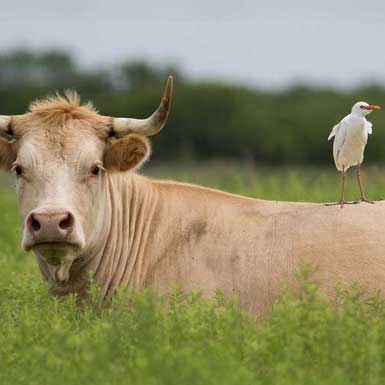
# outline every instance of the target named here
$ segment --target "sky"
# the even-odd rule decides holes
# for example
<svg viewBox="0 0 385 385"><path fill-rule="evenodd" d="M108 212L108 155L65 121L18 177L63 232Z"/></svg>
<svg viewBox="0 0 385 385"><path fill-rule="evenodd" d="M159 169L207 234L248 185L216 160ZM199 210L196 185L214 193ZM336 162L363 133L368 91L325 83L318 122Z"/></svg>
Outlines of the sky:
<svg viewBox="0 0 385 385"><path fill-rule="evenodd" d="M3 0L0 18L0 53L15 47L26 47L36 49L63 48L73 53L81 64L86 67L108 66L125 59L145 59L156 64L175 63L190 77L202 79L211 78L265 88L282 88L298 82L341 88L349 88L367 82L385 84L385 1L379 0L364 1L330 0L315 1L309 0L276 1L244 0L196 0L192 1L176 0L151 1L111 0L67 0L63 1L43 0Z"/></svg>

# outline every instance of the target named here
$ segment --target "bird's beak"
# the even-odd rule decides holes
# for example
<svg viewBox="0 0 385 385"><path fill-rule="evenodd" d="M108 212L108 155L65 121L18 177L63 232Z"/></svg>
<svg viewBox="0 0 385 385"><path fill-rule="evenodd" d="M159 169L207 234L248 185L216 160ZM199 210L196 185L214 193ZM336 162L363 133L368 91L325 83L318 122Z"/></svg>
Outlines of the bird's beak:
<svg viewBox="0 0 385 385"><path fill-rule="evenodd" d="M381 109L381 107L376 105L369 105L365 108L368 110L377 110Z"/></svg>

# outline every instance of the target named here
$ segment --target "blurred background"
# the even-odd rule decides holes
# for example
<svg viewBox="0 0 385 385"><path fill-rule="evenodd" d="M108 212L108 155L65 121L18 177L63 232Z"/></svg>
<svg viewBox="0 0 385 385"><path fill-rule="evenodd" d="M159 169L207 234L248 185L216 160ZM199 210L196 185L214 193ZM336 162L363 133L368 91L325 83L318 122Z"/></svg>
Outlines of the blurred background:
<svg viewBox="0 0 385 385"><path fill-rule="evenodd" d="M198 0L191 2L173 0L161 2L150 1L132 2L121 0L110 1L68 0L64 2L16 0L3 4L0 21L0 114L23 114L32 100L69 88L78 89L84 101L91 100L101 113L116 116L147 117L159 103L167 75L172 74L175 80L173 106L168 124L160 134L153 138L153 157L142 173L163 177L192 181L249 195L275 199L314 200L337 199L339 183L332 159L332 144L326 140L333 125L350 112L351 107L358 99L385 106L385 54L381 40L385 33L385 2L373 0L368 4L357 1L334 1L310 2L305 0L260 2L251 0L232 2ZM381 198L385 183L381 165L385 157L385 112L381 111L370 116L375 129L366 150L365 177L373 198ZM356 194L354 180L348 194Z"/></svg>

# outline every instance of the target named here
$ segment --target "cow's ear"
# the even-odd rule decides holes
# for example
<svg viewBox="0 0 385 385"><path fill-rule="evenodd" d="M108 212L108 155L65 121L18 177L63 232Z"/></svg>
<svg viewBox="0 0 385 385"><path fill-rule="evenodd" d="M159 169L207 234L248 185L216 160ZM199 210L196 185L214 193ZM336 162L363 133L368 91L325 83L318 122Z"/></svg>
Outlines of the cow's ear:
<svg viewBox="0 0 385 385"><path fill-rule="evenodd" d="M104 164L107 169L113 171L125 171L135 169L141 166L148 158L150 156L151 150L149 142L145 137L134 134L129 134L122 138L110 143L110 144L105 155L105 159Z"/></svg>
<svg viewBox="0 0 385 385"><path fill-rule="evenodd" d="M13 162L15 161L16 155L12 144L6 140L0 137L0 169L4 169L9 170L11 167Z"/></svg>

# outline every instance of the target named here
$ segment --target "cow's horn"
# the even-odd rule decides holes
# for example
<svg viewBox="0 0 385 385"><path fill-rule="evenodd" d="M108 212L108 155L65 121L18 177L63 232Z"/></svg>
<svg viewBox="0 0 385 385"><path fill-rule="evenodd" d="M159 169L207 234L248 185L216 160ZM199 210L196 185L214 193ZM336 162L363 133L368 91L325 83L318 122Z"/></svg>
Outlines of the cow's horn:
<svg viewBox="0 0 385 385"><path fill-rule="evenodd" d="M1 115L0 116L0 133L11 134L10 131L11 116Z"/></svg>
<svg viewBox="0 0 385 385"><path fill-rule="evenodd" d="M160 104L156 111L147 119L121 118L113 118L113 136L122 137L130 133L135 133L147 136L151 136L157 134L162 129L166 122L169 114L173 87L173 80L172 76L169 76L167 82L164 94Z"/></svg>

